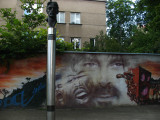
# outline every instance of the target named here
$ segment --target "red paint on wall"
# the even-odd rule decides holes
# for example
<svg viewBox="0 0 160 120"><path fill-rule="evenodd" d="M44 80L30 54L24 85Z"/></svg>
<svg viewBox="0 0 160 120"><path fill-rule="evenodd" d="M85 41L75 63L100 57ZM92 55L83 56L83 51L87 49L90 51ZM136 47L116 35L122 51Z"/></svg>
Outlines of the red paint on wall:
<svg viewBox="0 0 160 120"><path fill-rule="evenodd" d="M132 69L132 72L134 76L133 75L133 80L136 86L136 91L135 89L136 93L136 97L139 97L139 67L138 67L134 69Z"/></svg>
<svg viewBox="0 0 160 120"><path fill-rule="evenodd" d="M160 74L160 63L156 62L148 61L144 63L140 65L140 66L144 68L152 73L152 77L154 77L159 78Z"/></svg>
<svg viewBox="0 0 160 120"><path fill-rule="evenodd" d="M46 55L42 55L34 57L18 60L14 60L10 65L8 71L7 68L5 66L1 67L0 68L0 88L6 87L7 88L13 87L22 82L21 78L29 77L33 78L31 77L36 77L37 75L37 77L41 75L45 72L46 72L46 66L47 62Z"/></svg>

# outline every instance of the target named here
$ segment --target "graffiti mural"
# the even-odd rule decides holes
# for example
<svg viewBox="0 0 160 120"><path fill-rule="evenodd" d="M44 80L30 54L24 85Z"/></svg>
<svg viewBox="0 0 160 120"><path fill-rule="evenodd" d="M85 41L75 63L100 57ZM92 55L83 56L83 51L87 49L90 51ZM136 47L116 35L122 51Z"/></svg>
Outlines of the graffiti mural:
<svg viewBox="0 0 160 120"><path fill-rule="evenodd" d="M26 87L28 86L28 89L32 88L29 86L31 85L25 85L23 89L21 89L13 91L13 93L7 97L4 97L4 98L0 100L0 106L6 108L6 107L15 106L27 107L28 105L37 106L38 103L38 105L42 104L43 100L44 102L44 98L43 96L45 96L44 90L43 89L47 86L46 85L41 83L36 87L38 88L31 89L34 91L29 91L29 94L27 89L26 91L25 88ZM40 98L38 99L37 100L36 102L36 97L37 98ZM42 96L41 96L38 94L42 94ZM43 90L42 93L41 90ZM33 94L30 94L31 93Z"/></svg>
<svg viewBox="0 0 160 120"><path fill-rule="evenodd" d="M160 104L160 97L159 93L160 85L159 86L160 80L160 61L159 56L140 55L110 54L67 54L62 57L62 63L63 65L59 71L59 77L56 81L56 105L59 107L93 107L98 106L103 107L109 105L120 105L125 104L130 105L145 104Z"/></svg>
<svg viewBox="0 0 160 120"><path fill-rule="evenodd" d="M46 93L45 91L46 87L46 56L44 55L42 55L40 56L18 60L13 60L8 68L4 65L2 64L0 67L0 108L17 107L38 107L44 104L46 97L45 99Z"/></svg>
<svg viewBox="0 0 160 120"><path fill-rule="evenodd" d="M160 104L160 55L130 54L117 54L95 53L65 53L61 55L56 57L56 69L55 92L55 100L57 108L76 107L104 107L110 105L135 105L142 104L140 105L151 104ZM3 63L0 67L0 108L17 107L39 107L46 104L46 55L40 55L38 56L24 59L20 60L14 60L10 65L8 69Z"/></svg>
<svg viewBox="0 0 160 120"><path fill-rule="evenodd" d="M131 70L130 72L122 74L117 75L117 78L122 78L120 77L126 78L126 82L128 90L128 92L127 93L131 100L136 102L138 104L156 104L160 103L160 78L158 79L156 79L152 78L152 73L143 68L139 66L139 67L136 68Z"/></svg>

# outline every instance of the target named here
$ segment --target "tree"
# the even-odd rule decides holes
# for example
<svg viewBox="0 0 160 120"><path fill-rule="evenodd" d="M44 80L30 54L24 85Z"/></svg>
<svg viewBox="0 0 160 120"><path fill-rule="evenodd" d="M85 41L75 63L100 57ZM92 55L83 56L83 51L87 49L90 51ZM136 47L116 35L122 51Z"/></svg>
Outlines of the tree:
<svg viewBox="0 0 160 120"><path fill-rule="evenodd" d="M100 35L96 36L95 43L96 43L94 47L89 43L87 42L86 41L84 45L85 49L84 50L104 52L126 52L126 49L129 44L130 44L130 40L127 39L132 36L133 32L133 28L135 28L135 17L136 13L134 8L135 4L130 0L107 0L106 4L107 22L107 26L109 29L109 31L107 31L107 35L102 32L100 32Z"/></svg>
<svg viewBox="0 0 160 120"><path fill-rule="evenodd" d="M39 28L36 27L41 26L46 27L46 23L45 21L46 15L42 13L38 13L38 10L43 6L38 6L37 8L33 8L34 2L34 0L31 0L28 2L29 6L26 6L26 0L21 0L22 4L21 7L23 10L32 11L33 11L32 14L24 15L24 16L21 21L20 19L16 18L17 11L13 11L12 9L0 9L0 12L1 16L5 22L6 24L1 26L0 29L0 39L1 37L0 44L0 49L1 53L6 53L3 55L10 57L17 57L16 55L20 54L20 56L24 54L25 53L31 53L39 51L45 51L46 49L46 44L47 30L41 27ZM40 4L42 3L38 0L38 4Z"/></svg>
<svg viewBox="0 0 160 120"><path fill-rule="evenodd" d="M135 24L135 17L136 13L134 7L135 9L135 4L130 0L108 0L106 3L107 20L107 26L109 29L108 34L110 37L114 37L122 46L127 38L128 39L132 34L132 31L133 27Z"/></svg>
<svg viewBox="0 0 160 120"><path fill-rule="evenodd" d="M19 0L22 2L21 9L32 14L26 14L21 20L17 18L16 17L17 11L13 11L12 9L0 9L0 14L2 18L5 22L7 24L2 25L0 28L0 45L1 59L6 58L16 58L20 57L21 58L27 55L27 56L30 55L37 54L37 52L46 52L47 42L47 28L46 24L47 24L46 20L47 16L45 14L41 13L39 13L40 8L42 8L42 5L41 5L45 0L38 0L36 1L37 5L37 9L32 6L35 4L35 0ZM67 50L71 48L67 46L69 45L69 43L65 42L65 46L57 46L57 50ZM57 31L57 35L58 37L60 36ZM60 47L66 47L64 48L58 48Z"/></svg>
<svg viewBox="0 0 160 120"><path fill-rule="evenodd" d="M4 98L3 99L7 96L8 93L9 95L9 91L5 89L0 89L0 93L3 94Z"/></svg>
<svg viewBox="0 0 160 120"><path fill-rule="evenodd" d="M56 42L56 51L57 53L61 53L65 51L73 51L74 49L73 48L73 44L65 41L60 40L62 39L57 39Z"/></svg>
<svg viewBox="0 0 160 120"><path fill-rule="evenodd" d="M128 48L128 52L139 53L160 53L160 33L156 32L151 29L148 29L148 31L145 30L145 26L144 28L142 27L143 28L136 29L133 36L128 40L132 43L126 48Z"/></svg>
<svg viewBox="0 0 160 120"><path fill-rule="evenodd" d="M28 77L26 78L27 82L30 82L31 78Z"/></svg>
<svg viewBox="0 0 160 120"><path fill-rule="evenodd" d="M156 0L151 0L153 1L147 0L140 0L137 2L137 6L138 12L142 13L146 13L143 15L143 17L142 21L143 19L146 23L144 24L146 24L148 28L150 28L156 32L156 31L159 32L160 30L160 11L159 13L160 9L160 1Z"/></svg>
<svg viewBox="0 0 160 120"><path fill-rule="evenodd" d="M160 53L160 5L160 1L141 0L137 0L135 4L129 0L108 0L107 5L107 17L108 19L107 24L110 29L109 31L109 35L110 37L114 37L120 44L123 48L124 48L125 52L142 53Z"/></svg>
<svg viewBox="0 0 160 120"><path fill-rule="evenodd" d="M140 0L137 3L137 8L136 6L137 14L137 22L141 24L141 27L136 30L135 31L132 37L129 39L131 42L130 47L129 45L128 49L130 52L134 52L139 53L137 52L146 53L160 53L160 11L160 1Z"/></svg>
<svg viewBox="0 0 160 120"><path fill-rule="evenodd" d="M94 46L88 42L85 42L83 46L84 46L83 50L86 51L101 52L122 52L124 51L122 47L117 40L111 37L109 37L102 31L100 31L100 34L95 37L95 46Z"/></svg>

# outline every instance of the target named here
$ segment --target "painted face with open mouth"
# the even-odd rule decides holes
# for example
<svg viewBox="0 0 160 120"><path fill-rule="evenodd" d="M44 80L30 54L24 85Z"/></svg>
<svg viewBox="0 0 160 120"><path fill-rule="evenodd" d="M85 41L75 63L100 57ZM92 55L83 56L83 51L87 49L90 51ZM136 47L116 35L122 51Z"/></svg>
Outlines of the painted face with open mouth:
<svg viewBox="0 0 160 120"><path fill-rule="evenodd" d="M78 88L77 86L73 92L75 99L76 103L80 104L84 104L88 102L89 98L89 95L85 87L81 86L78 86Z"/></svg>
<svg viewBox="0 0 160 120"><path fill-rule="evenodd" d="M64 105L64 92L62 88L62 84L57 84L56 86L55 95L56 99L56 103L59 105Z"/></svg>
<svg viewBox="0 0 160 120"><path fill-rule="evenodd" d="M60 91L56 91L56 95L57 101L59 104L63 104L63 99L64 101L63 97L63 93Z"/></svg>
<svg viewBox="0 0 160 120"><path fill-rule="evenodd" d="M76 76L68 76L71 78L67 81L66 86L70 87L70 89L69 93L68 93L70 97L74 102L74 103L78 105L78 104L83 105L81 104L86 104L89 100L89 94L88 90L86 86L88 79L88 77L86 75L80 74Z"/></svg>

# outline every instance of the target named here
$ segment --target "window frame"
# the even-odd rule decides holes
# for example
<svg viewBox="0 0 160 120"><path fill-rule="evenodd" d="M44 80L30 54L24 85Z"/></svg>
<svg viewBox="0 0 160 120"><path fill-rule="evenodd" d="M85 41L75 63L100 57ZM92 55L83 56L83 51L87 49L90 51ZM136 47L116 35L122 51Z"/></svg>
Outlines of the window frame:
<svg viewBox="0 0 160 120"><path fill-rule="evenodd" d="M65 23L65 12L64 11L60 11L57 15L57 23L63 23L61 24ZM64 13L64 19L63 17L64 22L61 22L61 15L59 14L61 14Z"/></svg>
<svg viewBox="0 0 160 120"><path fill-rule="evenodd" d="M81 13L79 12L71 12L70 15L70 24L81 24ZM78 21L80 22L77 22L77 17L76 17L78 13L79 17L78 19L80 19ZM72 20L72 15L74 15L74 20Z"/></svg>
<svg viewBox="0 0 160 120"><path fill-rule="evenodd" d="M90 44L93 46L91 47L95 47L96 42L95 38L90 38Z"/></svg>
<svg viewBox="0 0 160 120"><path fill-rule="evenodd" d="M79 37L71 37L70 39L71 43L73 43L74 50L75 49L81 49L81 38ZM77 48L76 43L78 43L73 41L74 39L78 39L79 40L78 44L79 42L79 47Z"/></svg>

